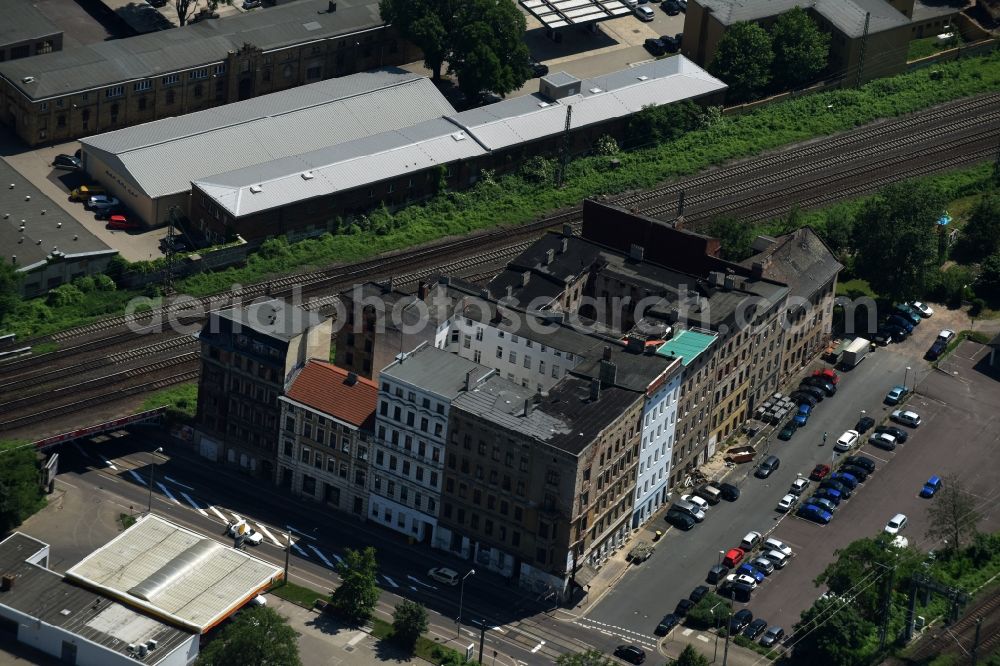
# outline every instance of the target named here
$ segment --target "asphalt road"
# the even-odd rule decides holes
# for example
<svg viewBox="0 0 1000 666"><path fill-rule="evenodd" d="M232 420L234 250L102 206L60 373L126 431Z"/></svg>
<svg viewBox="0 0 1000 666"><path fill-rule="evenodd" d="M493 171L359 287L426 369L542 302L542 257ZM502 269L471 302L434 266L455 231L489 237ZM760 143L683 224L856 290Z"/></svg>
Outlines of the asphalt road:
<svg viewBox="0 0 1000 666"><path fill-rule="evenodd" d="M914 367L922 378L928 372L927 363L917 365L911 357L916 344L902 353L890 347L869 354L856 369L842 374L837 394L817 405L808 423L786 443L771 437L769 451L781 459L781 467L766 480L754 478L750 464L739 466L725 479L741 487L741 498L735 503L722 502L710 509L705 520L688 533L672 529L666 533L652 558L640 567L635 567L593 607L586 617L626 631L638 632L650 637L658 621L697 585L704 584L708 569L720 559L719 551L738 546L743 536L752 530L764 533L775 531L778 538L785 536L784 524L794 520L812 528L811 524L775 512L776 504L799 474L807 475L817 462L832 462L834 441L843 431L853 427L863 409L877 420L889 412L881 402L886 392L893 384L902 383L907 366ZM800 571L808 572L809 581L822 569L818 563L799 556L763 582L755 597L764 597L771 588L781 588L780 597L787 600L790 614L807 607L818 594L799 589L791 591L785 581ZM802 545L801 540L789 537L793 549ZM828 443L820 447L824 431L829 432ZM835 519L829 530L836 530L843 521Z"/></svg>

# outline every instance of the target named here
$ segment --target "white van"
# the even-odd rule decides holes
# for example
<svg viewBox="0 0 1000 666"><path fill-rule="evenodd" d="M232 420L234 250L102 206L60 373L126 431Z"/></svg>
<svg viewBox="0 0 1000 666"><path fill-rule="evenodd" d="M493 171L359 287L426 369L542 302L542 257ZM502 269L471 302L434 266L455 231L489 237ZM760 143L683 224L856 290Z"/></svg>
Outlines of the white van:
<svg viewBox="0 0 1000 666"><path fill-rule="evenodd" d="M782 569L786 565L790 558L781 551L771 549L773 550L768 550L763 553L763 557L768 560L778 569Z"/></svg>
<svg viewBox="0 0 1000 666"><path fill-rule="evenodd" d="M781 541L774 538L769 538L764 541L762 548L765 550L775 550L783 554L787 557L791 557L793 553L792 549Z"/></svg>

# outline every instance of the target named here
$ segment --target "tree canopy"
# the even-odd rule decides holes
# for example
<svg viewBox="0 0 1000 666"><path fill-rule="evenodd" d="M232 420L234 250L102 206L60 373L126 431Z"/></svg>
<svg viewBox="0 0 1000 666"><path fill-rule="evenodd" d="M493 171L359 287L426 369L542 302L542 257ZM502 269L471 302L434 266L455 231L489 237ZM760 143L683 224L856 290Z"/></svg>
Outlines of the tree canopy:
<svg viewBox="0 0 1000 666"><path fill-rule="evenodd" d="M377 586L377 565L374 548L369 546L363 550L346 549L343 560L338 563L337 571L342 581L331 597L331 604L339 615L347 621L358 624L364 623L370 618L379 598L379 590Z"/></svg>
<svg viewBox="0 0 1000 666"><path fill-rule="evenodd" d="M393 617L393 637L399 644L412 651L417 640L428 628L427 612L423 605L409 600L404 600L395 606Z"/></svg>
<svg viewBox="0 0 1000 666"><path fill-rule="evenodd" d="M728 99L739 102L748 101L765 91L771 81L771 67L774 57L771 36L759 24L748 22L741 22L732 25L718 44L717 50L708 68L709 72L729 85Z"/></svg>
<svg viewBox="0 0 1000 666"><path fill-rule="evenodd" d="M675 662L675 666L708 666L710 662L706 657L694 649L689 643L682 651Z"/></svg>
<svg viewBox="0 0 1000 666"><path fill-rule="evenodd" d="M712 220L709 226L709 233L720 240L723 258L730 261L739 262L751 256L755 233L752 225L738 219L729 217L723 217Z"/></svg>
<svg viewBox="0 0 1000 666"><path fill-rule="evenodd" d="M19 525L29 516L43 506L43 491L39 483L40 466L33 446L13 444L0 453L0 533L6 533Z"/></svg>
<svg viewBox="0 0 1000 666"><path fill-rule="evenodd" d="M20 287L21 277L8 262L0 262L0 323L1 325L5 317L16 309L21 300L20 293Z"/></svg>
<svg viewBox="0 0 1000 666"><path fill-rule="evenodd" d="M678 138L684 134L701 126L704 112L698 105L688 99L681 102L656 106L650 104L629 118L625 133L627 146L632 147L658 144Z"/></svg>
<svg viewBox="0 0 1000 666"><path fill-rule="evenodd" d="M808 13L800 7L795 7L777 18L771 29L774 58L772 66L773 79L784 87L796 87L813 81L827 67L830 41L830 34L821 31L816 23Z"/></svg>
<svg viewBox="0 0 1000 666"><path fill-rule="evenodd" d="M1000 251L1000 192L993 191L983 196L973 209L966 224L961 230L959 248L963 256L969 260L976 261Z"/></svg>
<svg viewBox="0 0 1000 666"><path fill-rule="evenodd" d="M222 630L219 635L202 649L195 663L199 666L301 666L297 641L297 634L276 611L267 607L243 609L234 621Z"/></svg>
<svg viewBox="0 0 1000 666"><path fill-rule="evenodd" d="M557 666L617 666L617 662L606 656L602 653L596 650L588 650L584 652L564 654L557 658L556 662Z"/></svg>
<svg viewBox="0 0 1000 666"><path fill-rule="evenodd" d="M926 536L932 539L947 540L949 547L958 550L968 543L976 532L976 527L980 518L975 497L964 490L960 477L956 475L947 475L942 477L942 487L935 495L927 510L929 521Z"/></svg>
<svg viewBox="0 0 1000 666"><path fill-rule="evenodd" d="M923 291L928 274L937 256L936 222L944 206L944 198L936 188L904 182L886 187L866 202L856 218L854 239L857 250L855 269L860 276L868 280L875 291L894 299L916 297Z"/></svg>
<svg viewBox="0 0 1000 666"><path fill-rule="evenodd" d="M835 664L842 666L863 666L869 663L874 651L867 638L873 635L876 626L864 618L851 603L833 599L819 600L802 614L800 622L796 625L793 655L794 663Z"/></svg>

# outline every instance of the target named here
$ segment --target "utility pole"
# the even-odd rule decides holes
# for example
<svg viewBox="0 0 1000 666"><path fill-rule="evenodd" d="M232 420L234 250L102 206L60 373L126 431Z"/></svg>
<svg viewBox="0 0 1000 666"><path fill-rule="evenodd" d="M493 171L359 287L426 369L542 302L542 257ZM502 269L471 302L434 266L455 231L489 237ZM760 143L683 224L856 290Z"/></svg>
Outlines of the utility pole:
<svg viewBox="0 0 1000 666"><path fill-rule="evenodd" d="M291 538L291 533L286 531L285 563L284 568L284 579L287 584L289 577L290 555L290 551L292 543Z"/></svg>
<svg viewBox="0 0 1000 666"><path fill-rule="evenodd" d="M974 641L971 653L971 666L977 666L977 654L980 641L980 628L981 630L982 616L976 618Z"/></svg>
<svg viewBox="0 0 1000 666"><path fill-rule="evenodd" d="M483 663L484 645L486 626L486 622L484 618L481 618L480 623L481 626L479 650L479 656L478 660L480 665L484 664Z"/></svg>
<svg viewBox="0 0 1000 666"><path fill-rule="evenodd" d="M888 625L889 613L891 606L891 598L894 581L895 567L895 563L889 571L889 575L883 599L881 614L882 614L879 632L879 651L884 650L886 641Z"/></svg>
<svg viewBox="0 0 1000 666"><path fill-rule="evenodd" d="M916 578L915 578L911 589L904 630L904 641L907 643L912 639L915 627L917 592L919 584Z"/></svg>
<svg viewBox="0 0 1000 666"><path fill-rule="evenodd" d="M732 619L735 597L735 592L731 590L730 618L727 624L727 631L725 639L724 652L722 666L726 666L728 658L728 651L732 626Z"/></svg>
<svg viewBox="0 0 1000 666"><path fill-rule="evenodd" d="M568 161L570 144L570 134L572 111L572 105L567 105L564 129L563 140L561 148L560 161L557 178L557 187L562 187L564 181L566 165Z"/></svg>
<svg viewBox="0 0 1000 666"><path fill-rule="evenodd" d="M856 82L856 87L860 87L861 83L862 72L869 32L870 12L866 12L865 22L863 32L859 60Z"/></svg>
<svg viewBox="0 0 1000 666"><path fill-rule="evenodd" d="M175 249L174 244L174 235L175 219L179 210L177 206L172 206L169 211L168 216L168 223L167 234L165 238L165 250L166 266L163 284L164 295L169 295L173 293L173 284L172 280L173 274Z"/></svg>

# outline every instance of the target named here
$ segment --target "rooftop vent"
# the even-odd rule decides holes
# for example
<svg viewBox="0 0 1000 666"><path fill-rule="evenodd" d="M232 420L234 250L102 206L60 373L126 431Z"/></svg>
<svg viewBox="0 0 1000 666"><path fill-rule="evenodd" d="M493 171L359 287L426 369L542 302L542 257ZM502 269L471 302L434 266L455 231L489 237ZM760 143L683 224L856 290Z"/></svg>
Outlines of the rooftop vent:
<svg viewBox="0 0 1000 666"><path fill-rule="evenodd" d="M596 94L604 91L600 88L598 87L594 87L589 89L589 93Z"/></svg>
<svg viewBox="0 0 1000 666"><path fill-rule="evenodd" d="M543 108L550 106L551 105L547 102L546 102L543 101L538 103L538 107Z"/></svg>
<svg viewBox="0 0 1000 666"><path fill-rule="evenodd" d="M16 578L13 574L4 574L0 580L0 591L8 591L13 588Z"/></svg>
<svg viewBox="0 0 1000 666"><path fill-rule="evenodd" d="M641 81L645 81L648 80L649 77L645 75L641 75L637 77L637 80Z"/></svg>
<svg viewBox="0 0 1000 666"><path fill-rule="evenodd" d="M467 138L465 134L462 132L456 132L451 135L452 139L456 141L463 141Z"/></svg>
<svg viewBox="0 0 1000 666"><path fill-rule="evenodd" d="M63 616L69 616L72 612L71 610L63 608L59 613Z"/></svg>
<svg viewBox="0 0 1000 666"><path fill-rule="evenodd" d="M26 76L22 78L22 83L25 84L29 84L34 82L35 81L35 77L31 76Z"/></svg>
<svg viewBox="0 0 1000 666"><path fill-rule="evenodd" d="M249 187L250 191L250 192L254 194L259 193L262 191L262 187L259 185L253 185Z"/></svg>
<svg viewBox="0 0 1000 666"><path fill-rule="evenodd" d="M310 170L306 170L308 171L305 171L300 174L303 180L310 180L314 178L314 173Z"/></svg>

